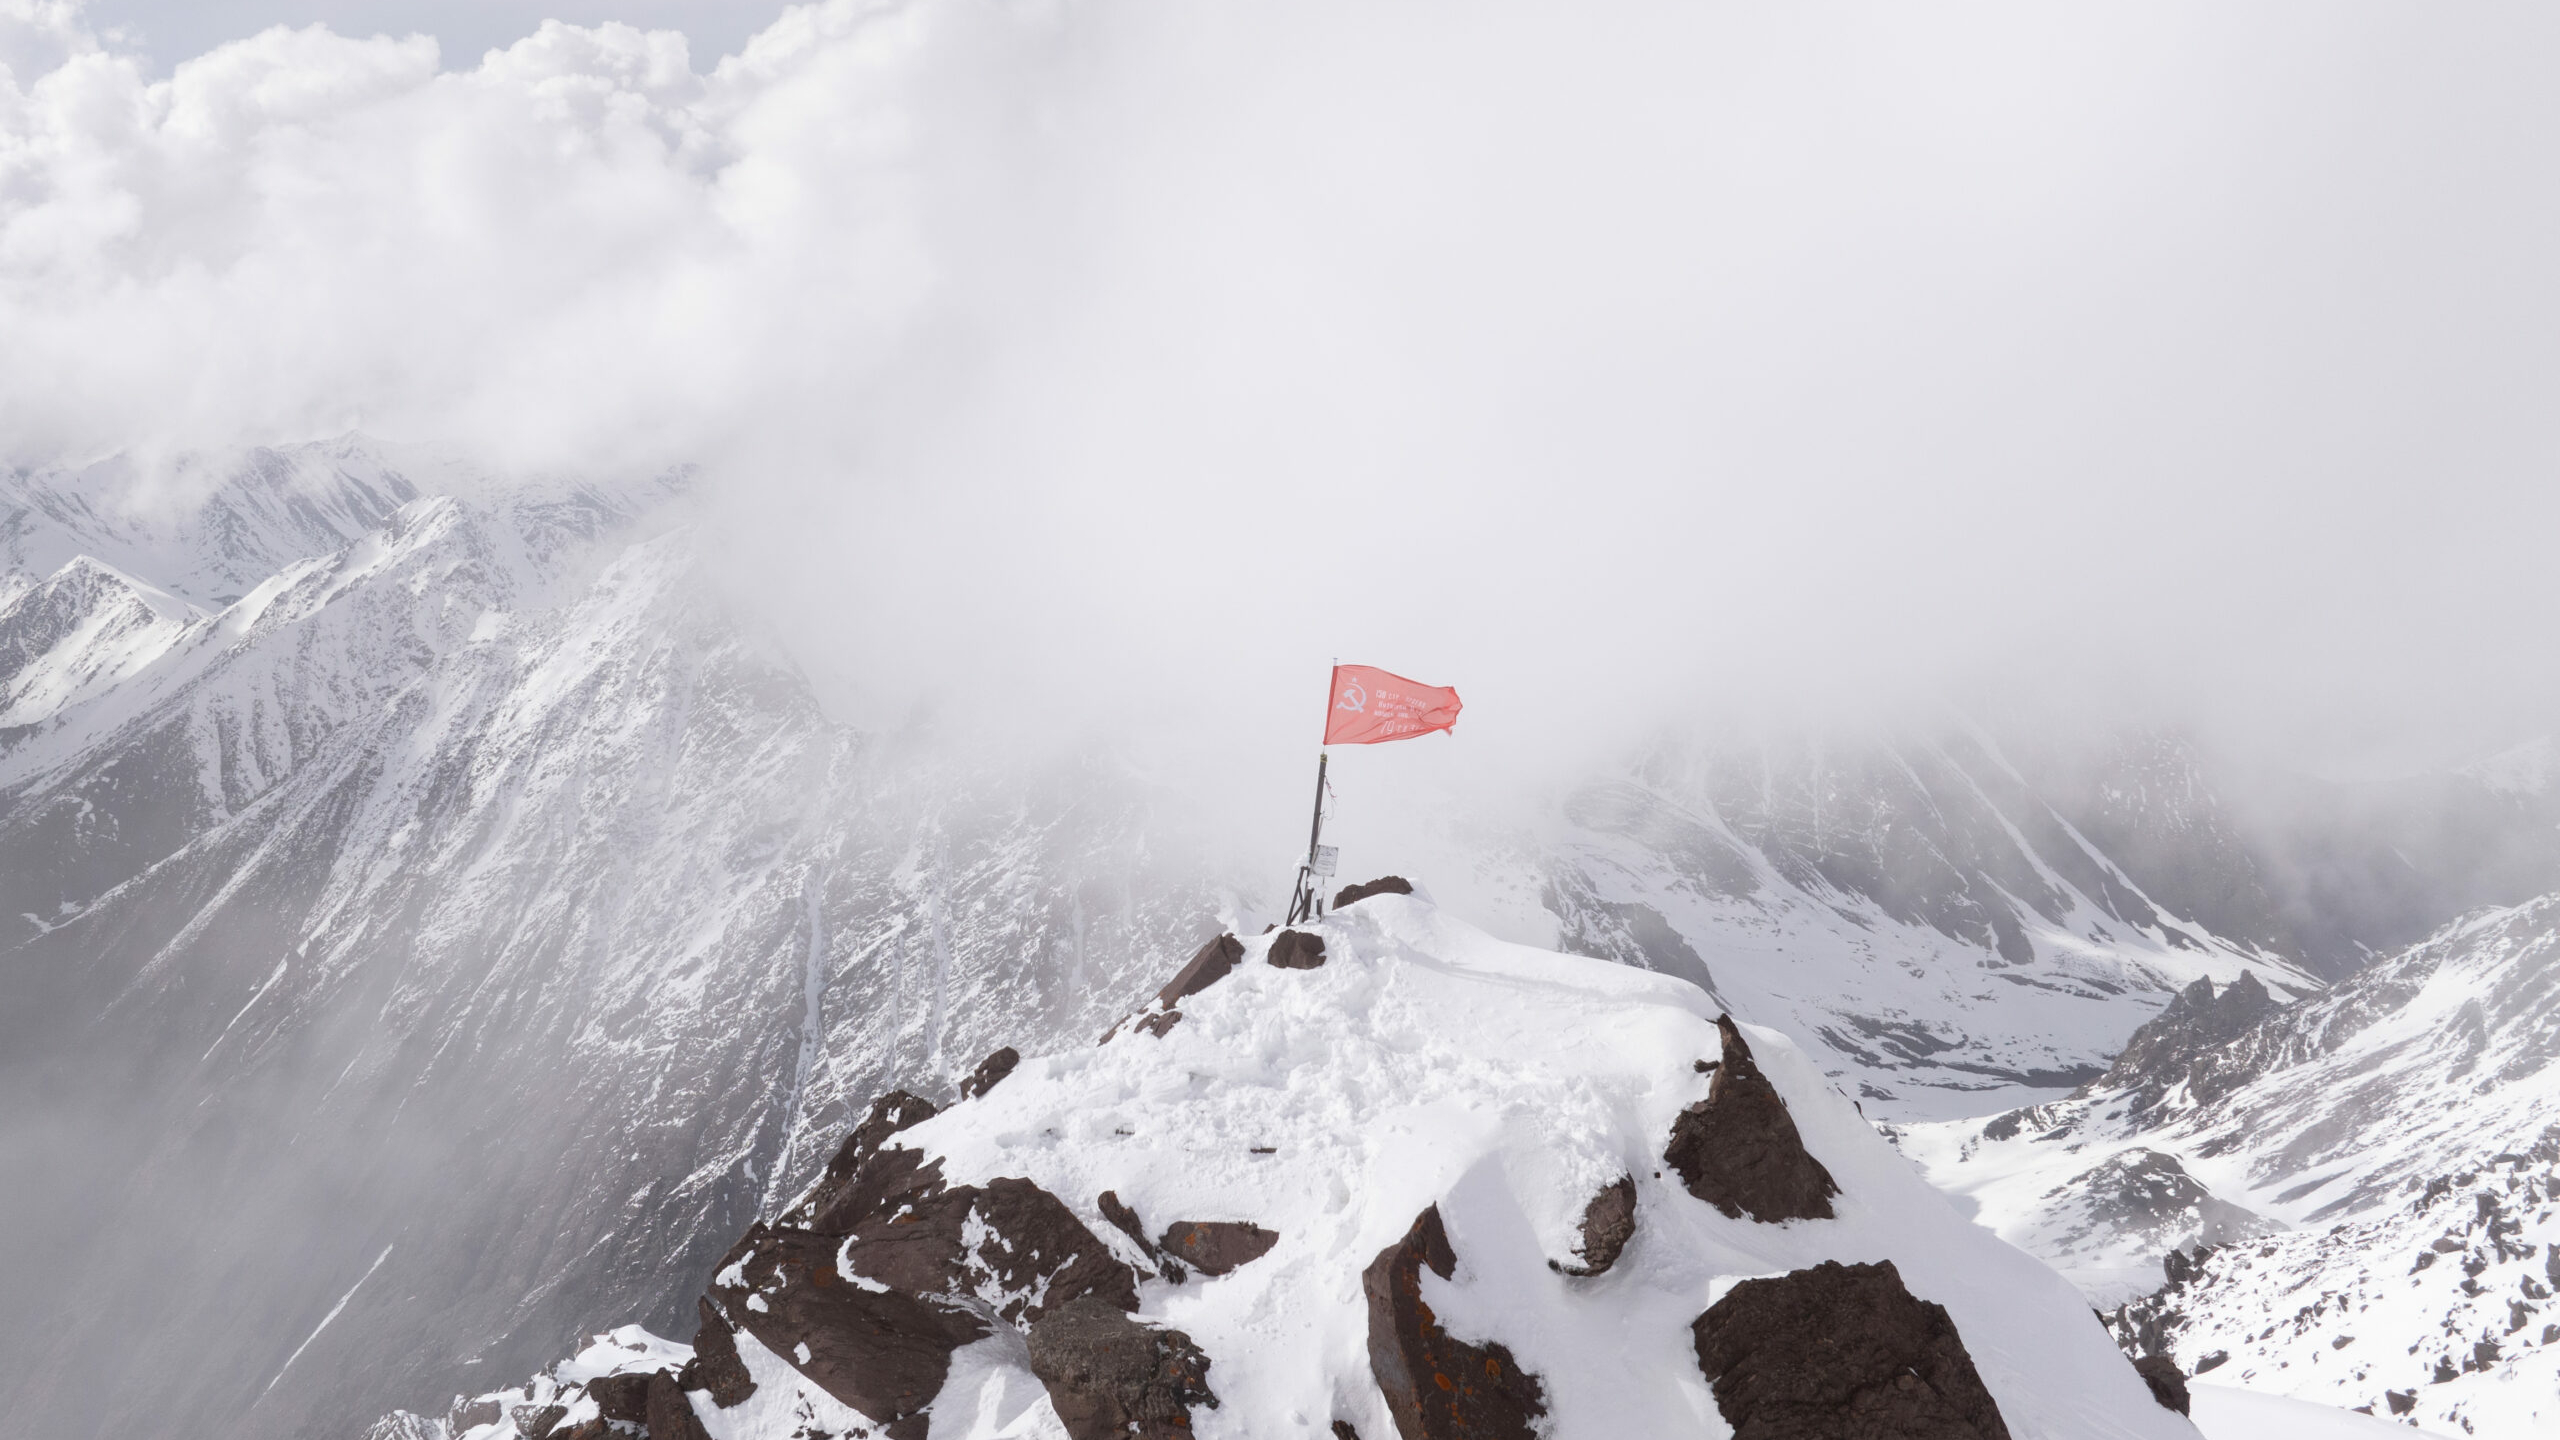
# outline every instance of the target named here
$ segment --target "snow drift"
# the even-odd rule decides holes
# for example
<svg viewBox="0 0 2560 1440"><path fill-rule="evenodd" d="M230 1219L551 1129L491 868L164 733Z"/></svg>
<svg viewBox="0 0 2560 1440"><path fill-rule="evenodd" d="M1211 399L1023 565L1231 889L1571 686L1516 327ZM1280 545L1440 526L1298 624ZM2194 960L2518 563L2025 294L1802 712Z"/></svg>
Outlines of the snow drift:
<svg viewBox="0 0 2560 1440"><path fill-rule="evenodd" d="M627 1327L522 1387L458 1401L441 1421L395 1415L377 1434L605 1433L617 1424L718 1440L774 1440L806 1430L899 1436L1280 1435L1816 1435L1868 1416L1900 1435L2172 1438L2196 1433L2130 1367L2068 1282L1955 1214L1778 1032L1721 1022L1704 993L1674 978L1496 941L1415 896L1375 894L1292 934L1219 940L1100 1044L1038 1059L994 1055L950 1109L891 1094L799 1202L749 1231L713 1275L691 1351Z"/></svg>

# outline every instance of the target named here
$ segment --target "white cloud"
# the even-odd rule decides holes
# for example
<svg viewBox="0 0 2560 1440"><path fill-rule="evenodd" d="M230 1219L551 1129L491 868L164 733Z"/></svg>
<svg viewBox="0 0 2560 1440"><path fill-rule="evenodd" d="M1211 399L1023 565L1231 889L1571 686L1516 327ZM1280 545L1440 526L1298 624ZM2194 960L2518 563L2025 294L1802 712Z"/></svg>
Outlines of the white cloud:
<svg viewBox="0 0 2560 1440"><path fill-rule="evenodd" d="M911 89L938 39L919 12L841 3L795 13L714 75L693 72L681 34L552 25L467 72L441 73L432 40L349 39L320 28L271 30L178 65L165 81L68 27L62 9L11 0L5 23L63 50L59 64L0 85L0 307L11 341L0 353L0 433L21 458L90 454L150 441L197 445L367 427L462 440L522 458L589 463L702 448L796 358L851 376L885 352L934 281L909 191L915 146Z"/></svg>
<svg viewBox="0 0 2560 1440"><path fill-rule="evenodd" d="M1334 652L1472 686L1474 735L1534 713L1550 735L1586 694L1869 697L1954 682L2234 718L2267 743L2345 751L2490 743L2560 707L2543 539L2559 517L2547 399L2560 379L2560 202L2542 185L2560 129L2554 16L2529 8L1741 4L950 0L802 6L706 73L674 33L554 25L469 69L441 70L429 44L276 29L151 77L60 4L0 3L0 451L23 459L367 429L547 465L708 461L760 585L813 654L835 653L874 690L984 671L1051 713L1116 715L1134 668L1166 711L1283 731L1299 677Z"/></svg>

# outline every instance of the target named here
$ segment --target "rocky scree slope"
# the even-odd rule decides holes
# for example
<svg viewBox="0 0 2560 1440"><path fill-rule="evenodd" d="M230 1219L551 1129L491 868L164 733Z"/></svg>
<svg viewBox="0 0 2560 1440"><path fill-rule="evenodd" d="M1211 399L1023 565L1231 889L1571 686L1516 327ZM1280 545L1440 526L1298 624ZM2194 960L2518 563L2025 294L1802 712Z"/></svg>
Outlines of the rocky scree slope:
<svg viewBox="0 0 2560 1440"><path fill-rule="evenodd" d="M1026 1061L998 1052L949 1109L893 1092L847 1137L817 1183L772 1222L752 1225L714 1271L688 1348L626 1328L521 1386L458 1400L443 1417L389 1416L376 1436L781 1440L787 1436L1622 1436L2178 1437L2196 1433L2115 1348L2065 1281L1956 1216L1776 1031L1736 1025L1693 987L1627 968L1494 941L1412 894L1376 893L1297 931L1216 940L1097 1044Z"/></svg>
<svg viewBox="0 0 2560 1440"><path fill-rule="evenodd" d="M2560 1126L2533 1145L2427 1181L2417 1195L2368 1219L2197 1248L2171 1256L2163 1288L2109 1311L2108 1322L2129 1355L2164 1358L2207 1381L2272 1392L2419 1424L2442 1433L2523 1437L2560 1431L2560 1211Z"/></svg>

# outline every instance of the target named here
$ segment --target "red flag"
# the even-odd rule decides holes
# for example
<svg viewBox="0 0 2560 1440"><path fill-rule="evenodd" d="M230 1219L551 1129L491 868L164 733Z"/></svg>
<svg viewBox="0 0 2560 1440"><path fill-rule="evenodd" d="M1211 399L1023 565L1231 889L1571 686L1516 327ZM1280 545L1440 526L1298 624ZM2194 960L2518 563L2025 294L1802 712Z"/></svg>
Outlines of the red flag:
<svg viewBox="0 0 2560 1440"><path fill-rule="evenodd" d="M1324 738L1324 744L1372 744L1453 729L1463 704L1454 689L1422 685L1373 667L1339 664L1333 669L1331 698Z"/></svg>

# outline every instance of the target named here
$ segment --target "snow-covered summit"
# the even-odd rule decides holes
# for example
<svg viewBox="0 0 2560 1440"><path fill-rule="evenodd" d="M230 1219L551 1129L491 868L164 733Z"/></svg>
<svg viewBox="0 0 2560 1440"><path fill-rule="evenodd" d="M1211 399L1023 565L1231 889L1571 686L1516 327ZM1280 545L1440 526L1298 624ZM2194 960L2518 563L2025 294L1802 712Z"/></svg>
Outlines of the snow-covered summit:
<svg viewBox="0 0 2560 1440"><path fill-rule="evenodd" d="M741 1240L714 1275L690 1355L631 1331L617 1376L598 1380L600 1348L515 1390L459 1401L442 1423L401 1416L386 1433L501 1436L518 1410L537 1409L563 1434L624 1420L658 1439L773 1440L805 1432L907 1436L1553 1436L1800 1434L1890 1413L1900 1435L2172 1438L2196 1433L2127 1363L2066 1281L1955 1214L1777 1031L1719 1023L1712 1000L1682 980L1494 940L1417 897L1384 892L1292 932L1214 941L1149 1004L1092 1046L1017 1063L1000 1051L948 1109L887 1096L810 1193Z"/></svg>
<svg viewBox="0 0 2560 1440"><path fill-rule="evenodd" d="M166 652L201 614L194 606L92 557L78 554L49 576L0 606L0 735L39 724L91 694L134 674Z"/></svg>

